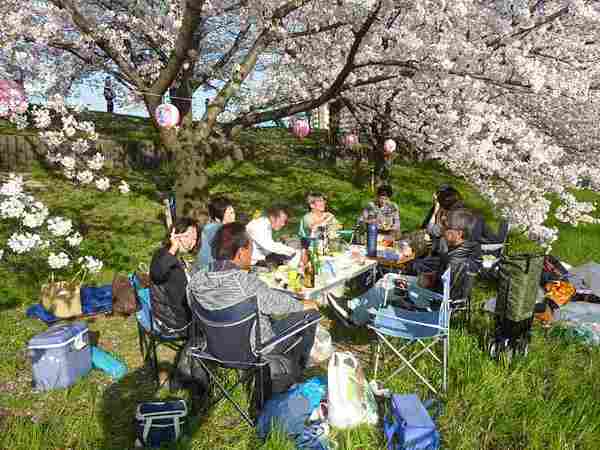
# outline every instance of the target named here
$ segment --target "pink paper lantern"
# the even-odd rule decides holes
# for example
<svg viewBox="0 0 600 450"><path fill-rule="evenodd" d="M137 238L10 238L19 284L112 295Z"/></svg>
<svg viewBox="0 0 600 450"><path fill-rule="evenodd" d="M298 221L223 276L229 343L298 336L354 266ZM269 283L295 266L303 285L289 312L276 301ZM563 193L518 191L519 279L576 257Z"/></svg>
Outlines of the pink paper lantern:
<svg viewBox="0 0 600 450"><path fill-rule="evenodd" d="M343 141L344 145L349 147L354 145L358 144L358 138L356 135L352 134L346 134L343 139Z"/></svg>
<svg viewBox="0 0 600 450"><path fill-rule="evenodd" d="M10 80L0 80L0 117L9 115L12 113L17 113L21 114L27 111L28 102L24 92L22 86L15 82Z"/></svg>
<svg viewBox="0 0 600 450"><path fill-rule="evenodd" d="M396 143L395 141L391 139L387 139L384 143L384 151L387 153L393 153L396 149Z"/></svg>
<svg viewBox="0 0 600 450"><path fill-rule="evenodd" d="M300 138L303 138L307 136L310 132L310 127L307 121L305 120L297 120L294 124L292 130L294 134L295 135Z"/></svg>
<svg viewBox="0 0 600 450"><path fill-rule="evenodd" d="M175 126L179 123L180 119L180 114L178 109L174 105L165 103L158 106L155 111L155 117L156 121L160 127L171 128Z"/></svg>

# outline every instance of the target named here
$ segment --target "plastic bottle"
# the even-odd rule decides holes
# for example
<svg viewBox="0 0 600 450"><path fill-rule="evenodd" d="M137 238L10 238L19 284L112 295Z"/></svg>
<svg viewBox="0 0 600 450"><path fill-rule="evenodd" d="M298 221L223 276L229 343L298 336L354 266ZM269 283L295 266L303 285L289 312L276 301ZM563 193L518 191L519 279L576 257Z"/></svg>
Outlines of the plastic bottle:
<svg viewBox="0 0 600 450"><path fill-rule="evenodd" d="M375 215L369 215L367 219L367 257L377 257L377 244L378 226L377 221Z"/></svg>

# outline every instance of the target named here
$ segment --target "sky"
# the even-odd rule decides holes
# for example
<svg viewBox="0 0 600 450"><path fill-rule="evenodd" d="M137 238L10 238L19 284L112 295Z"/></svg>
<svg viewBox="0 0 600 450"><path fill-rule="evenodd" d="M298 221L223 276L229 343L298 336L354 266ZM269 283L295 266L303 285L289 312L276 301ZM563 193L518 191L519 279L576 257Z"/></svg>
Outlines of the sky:
<svg viewBox="0 0 600 450"><path fill-rule="evenodd" d="M97 83L87 83L74 89L74 93L70 96L69 101L74 104L79 104L93 111L106 111L106 102L103 95L103 83L104 75L99 75ZM148 113L143 105L134 105L130 107L121 107L115 103L115 108L114 112L117 114L124 114L142 117L148 117ZM193 97L192 106L192 110L195 118L199 118L204 114L205 106L205 99L209 96L203 92L197 92ZM96 85L96 87L90 87L89 84Z"/></svg>

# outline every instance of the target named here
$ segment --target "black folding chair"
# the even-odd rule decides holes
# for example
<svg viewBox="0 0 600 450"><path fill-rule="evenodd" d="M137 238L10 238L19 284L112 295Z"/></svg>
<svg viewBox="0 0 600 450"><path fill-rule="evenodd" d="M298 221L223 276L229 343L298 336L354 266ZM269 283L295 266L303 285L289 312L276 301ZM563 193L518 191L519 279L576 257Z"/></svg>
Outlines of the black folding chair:
<svg viewBox="0 0 600 450"><path fill-rule="evenodd" d="M139 349L145 365L149 364L153 374L153 378L158 389L162 386L160 382L158 358L158 348L161 346L168 348L176 352L176 356L175 361L172 367L171 376L177 366L184 346L188 339L188 332L189 326L176 335L164 335L159 331L153 316L151 304L151 289L142 287L136 274L132 273L129 278L134 290L138 307L136 314L136 319L138 330Z"/></svg>
<svg viewBox="0 0 600 450"><path fill-rule="evenodd" d="M218 310L206 310L196 302L192 302L193 322L194 333L201 331L205 337L205 348L191 349L190 356L193 363L198 362L208 375L211 384L215 384L221 394L210 401L209 408L225 398L233 405L243 418L252 427L256 426L253 417L257 416L266 399L264 389L267 363L264 358L270 353L287 353L300 343L302 338L299 334L311 326L316 326L320 319L320 314L316 311L305 311L303 319L289 327L267 342L262 342L258 320L257 297L250 297L245 301L230 307ZM254 398L250 405L250 414L244 410L231 394L240 386L254 382ZM214 366L226 369L235 369L243 373L235 383L227 383L217 375ZM256 349L251 349L251 333L255 333Z"/></svg>

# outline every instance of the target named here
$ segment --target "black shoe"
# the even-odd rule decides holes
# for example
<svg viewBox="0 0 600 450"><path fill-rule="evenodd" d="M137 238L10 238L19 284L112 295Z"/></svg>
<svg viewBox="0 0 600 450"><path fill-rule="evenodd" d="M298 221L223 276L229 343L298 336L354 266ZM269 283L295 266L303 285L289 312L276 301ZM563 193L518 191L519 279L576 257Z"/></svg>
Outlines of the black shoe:
<svg viewBox="0 0 600 450"><path fill-rule="evenodd" d="M349 312L338 303L340 299L336 297L331 293L327 293L327 299L328 303L337 319L347 328L356 328L356 326L351 320Z"/></svg>

